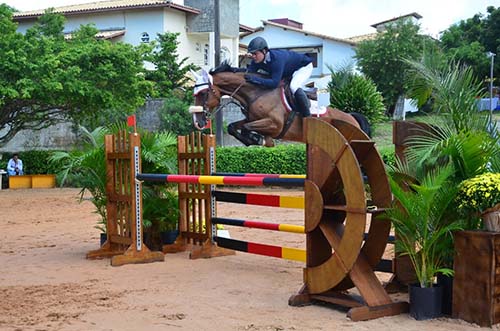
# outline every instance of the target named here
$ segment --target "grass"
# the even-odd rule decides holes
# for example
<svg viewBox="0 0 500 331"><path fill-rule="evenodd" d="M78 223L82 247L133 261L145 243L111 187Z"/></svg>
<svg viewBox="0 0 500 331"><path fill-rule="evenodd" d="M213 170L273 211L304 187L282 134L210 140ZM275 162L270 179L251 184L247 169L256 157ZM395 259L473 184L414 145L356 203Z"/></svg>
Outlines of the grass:
<svg viewBox="0 0 500 331"><path fill-rule="evenodd" d="M372 138L375 142L379 150L394 148L392 137L392 132L393 120L389 119L385 121L374 125ZM430 115L423 113L418 113L416 114L412 114L407 117L407 120L412 121L428 122L431 117L439 115ZM493 118L496 122L500 124L500 112L493 112Z"/></svg>

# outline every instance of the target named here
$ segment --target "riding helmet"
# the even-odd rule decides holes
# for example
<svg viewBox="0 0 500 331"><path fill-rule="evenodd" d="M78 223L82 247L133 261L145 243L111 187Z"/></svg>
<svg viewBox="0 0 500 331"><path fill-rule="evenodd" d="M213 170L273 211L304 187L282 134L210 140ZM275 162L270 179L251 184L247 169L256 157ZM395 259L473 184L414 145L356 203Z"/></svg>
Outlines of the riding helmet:
<svg viewBox="0 0 500 331"><path fill-rule="evenodd" d="M260 51L264 49L268 49L268 45L265 39L261 37L257 37L253 39L252 39L249 44L248 47L248 51L249 53L253 53L257 51Z"/></svg>

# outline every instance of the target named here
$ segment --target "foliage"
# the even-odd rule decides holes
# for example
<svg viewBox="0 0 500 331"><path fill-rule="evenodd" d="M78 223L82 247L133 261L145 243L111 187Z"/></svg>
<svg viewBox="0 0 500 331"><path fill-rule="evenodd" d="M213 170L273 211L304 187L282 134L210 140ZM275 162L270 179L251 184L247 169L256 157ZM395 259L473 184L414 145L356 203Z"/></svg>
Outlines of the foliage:
<svg viewBox="0 0 500 331"><path fill-rule="evenodd" d="M106 210L107 197L106 194L106 169L104 139L105 135L116 133L127 128L122 124L113 124L107 127L101 127L96 129L91 132L82 127L83 137L83 143L81 149L77 149L69 152L62 151L54 153L51 157L50 161L56 169L60 169L57 174L60 179L60 185L64 185L66 180L71 180L74 185L82 188L80 192L80 202L84 199L86 190L91 193L91 201L96 208L96 212L102 217L98 224L106 224L107 215ZM177 159L175 151L170 147L176 144L176 139L174 135L170 133L160 132L156 133L144 132L139 132L141 135L141 149L142 171L145 173L167 173L175 169L175 164ZM144 218L151 219L148 215L143 214ZM164 198L171 197L165 195Z"/></svg>
<svg viewBox="0 0 500 331"><path fill-rule="evenodd" d="M179 215L178 198L176 188L177 186L168 188L163 186L159 187L143 186L143 223L145 228L148 229L154 228L154 232L163 232L177 229Z"/></svg>
<svg viewBox="0 0 500 331"><path fill-rule="evenodd" d="M2 115L0 122L0 129L5 129L0 136L0 142L6 142L22 129L40 129L57 122L71 120L81 124L87 121L98 121L101 115L108 118L117 111L131 112L143 103L150 88L150 83L145 81L141 73L143 69L142 47L137 48L128 44L99 40L93 37L98 30L91 26L82 26L72 34L72 38L66 41L63 33L64 17L49 11L40 17L38 22L23 34L16 31L17 25L13 22L11 9L4 5L0 5L0 96L0 108Z"/></svg>
<svg viewBox="0 0 500 331"><path fill-rule="evenodd" d="M492 52L498 55L500 52L500 39L496 36L500 35L500 7L488 6L486 10L488 15L476 14L472 17L461 21L453 25L443 32L440 39L443 49L447 56L473 68L478 77L490 77L490 67L491 63L485 53ZM500 61L494 61L494 77L500 76Z"/></svg>
<svg viewBox="0 0 500 331"><path fill-rule="evenodd" d="M459 223L455 222L446 223L442 221L446 214L456 194L456 187L448 182L453 174L452 166L445 166L436 168L429 172L420 180L400 180L399 173L392 173L390 179L391 188L395 199L395 205L386 212L386 216L391 220L398 235L395 242L396 251L404 255L408 255L416 272L416 275L421 287L432 287L433 280L437 273L452 275L454 271L445 267L447 254L450 246L451 232L460 229Z"/></svg>
<svg viewBox="0 0 500 331"><path fill-rule="evenodd" d="M91 194L90 200L96 208L96 212L101 218L98 222L98 228L105 232L106 216L106 205L107 201L106 192L106 167L104 151L104 136L109 132L103 128L98 128L90 132L81 126L82 138L82 149L69 152L65 151L54 152L50 159L50 163L59 170L57 174L60 185L63 186L68 179L74 185L82 188L80 192L80 202L84 200L86 190Z"/></svg>
<svg viewBox="0 0 500 331"><path fill-rule="evenodd" d="M419 61L405 60L409 68L409 75L407 76L408 92L408 97L418 100L419 105L424 104L429 99L433 100L432 107L433 112L449 114L454 127L458 131L464 129L479 129L483 130L488 123L477 111L477 97L483 96L485 92L480 83L475 76L472 68L461 65L454 61L447 61L440 57L439 53L433 53L429 52L424 54L423 60Z"/></svg>
<svg viewBox="0 0 500 331"><path fill-rule="evenodd" d="M412 68L412 80L408 82L409 86L409 95L418 100L433 99L433 111L443 114L438 120L434 119L431 123L434 129L425 135L412 137L407 143L412 147L407 150L406 156L409 162L414 162L417 168L424 170L439 164L443 164L451 161L455 168L455 179L457 184L463 180L485 172L488 164L500 156L499 138L496 134L496 124L490 121L489 117L478 112L475 95L480 95L481 87L475 78L471 69L452 62L445 66L435 64L440 61L427 61L422 62L406 61Z"/></svg>
<svg viewBox="0 0 500 331"><path fill-rule="evenodd" d="M459 209L470 215L474 214L476 215L485 213L489 209L493 208L498 204L500 204L500 173L485 173L465 180L460 184L458 193L456 200Z"/></svg>
<svg viewBox="0 0 500 331"><path fill-rule="evenodd" d="M407 21L403 21L387 27L387 31L383 33L379 33L376 39L360 42L356 51L356 57L358 65L365 76L370 78L376 85L378 90L382 93L384 100L387 109L393 109L400 95L405 95L406 87L404 83L404 79L407 74L408 65L402 59L404 58L415 59L419 58L424 47L434 47L432 41L423 36L419 35L419 26Z"/></svg>
<svg viewBox="0 0 500 331"><path fill-rule="evenodd" d="M390 166L395 166L396 158L394 146L393 145L391 146L379 147L377 148L382 159L385 165Z"/></svg>
<svg viewBox="0 0 500 331"><path fill-rule="evenodd" d="M363 114L369 121L371 125L382 120L385 109L382 96L377 90L376 86L371 79L367 78L355 73L352 67L348 66L335 71L330 65L329 67L331 74L331 80L328 84L328 89L330 93L330 104L335 108L340 109L346 112L355 112Z"/></svg>
<svg viewBox="0 0 500 331"><path fill-rule="evenodd" d="M188 81L187 72L198 69L194 64L186 64L188 57L178 60L177 47L179 43L177 40L179 33L173 33L167 32L157 35L158 41L152 43L153 50L145 56L145 60L149 61L155 65L155 70L148 70L146 73L146 80L154 82L154 86L151 97L168 97L176 89L184 87Z"/></svg>
<svg viewBox="0 0 500 331"><path fill-rule="evenodd" d="M23 161L23 165L25 174L53 174L57 171L49 162L51 155L57 151L51 150L44 151L42 150L30 150L28 151L18 152L19 158ZM11 158L13 153L3 153L0 162L0 169L6 169L7 163L10 158Z"/></svg>
<svg viewBox="0 0 500 331"><path fill-rule="evenodd" d="M161 120L160 127L161 130L169 131L178 135L187 135L193 131L193 126L191 116L188 116L188 110L193 100L185 100L185 98L180 98L174 95L168 97L164 99L164 104L159 113L160 119Z"/></svg>
<svg viewBox="0 0 500 331"><path fill-rule="evenodd" d="M216 149L217 161L217 171L222 172L247 173L295 174L304 174L306 171L306 153L304 144L287 144L285 145L279 145L273 148L251 147L220 147Z"/></svg>

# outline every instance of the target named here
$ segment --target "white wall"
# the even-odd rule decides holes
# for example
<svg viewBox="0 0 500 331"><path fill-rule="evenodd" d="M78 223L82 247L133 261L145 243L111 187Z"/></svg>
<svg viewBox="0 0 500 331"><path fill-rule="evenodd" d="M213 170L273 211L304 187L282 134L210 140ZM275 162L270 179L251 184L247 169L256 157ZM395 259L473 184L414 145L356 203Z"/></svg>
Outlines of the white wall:
<svg viewBox="0 0 500 331"><path fill-rule="evenodd" d="M318 65L313 71L311 78L319 88L324 88L329 81L330 71L327 67L328 64L334 67L350 61L354 62L355 48L347 43L342 43L334 40L311 35L306 35L302 32L287 30L282 28L269 25L265 25L263 30L241 38L241 43L248 44L254 38L258 36L265 38L268 43L270 48L291 48L297 50L308 48L318 53L317 61Z"/></svg>

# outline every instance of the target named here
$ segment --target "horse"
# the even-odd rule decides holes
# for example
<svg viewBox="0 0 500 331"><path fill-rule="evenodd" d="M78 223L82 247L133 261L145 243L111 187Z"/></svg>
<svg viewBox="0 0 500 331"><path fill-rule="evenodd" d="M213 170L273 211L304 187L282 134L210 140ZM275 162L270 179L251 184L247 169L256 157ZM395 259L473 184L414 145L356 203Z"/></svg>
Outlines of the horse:
<svg viewBox="0 0 500 331"><path fill-rule="evenodd" d="M304 142L302 116L297 114L289 108L284 100L283 86L273 89L265 89L247 82L241 69L231 67L226 61L209 72L202 70L200 74L192 72L196 79L194 89L195 105L190 107L189 111L193 117L193 124L199 130L203 129L209 120L216 112L221 110L221 96L229 96L237 100L245 119L228 124L228 132L245 145L263 145L269 147L274 146L274 139L281 139L289 141ZM337 109L327 107L326 112L320 116L323 117L343 121L363 130L369 137L370 133L369 121L360 113L346 113Z"/></svg>

